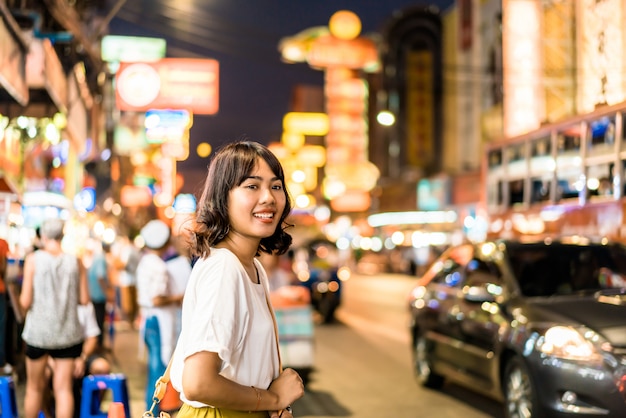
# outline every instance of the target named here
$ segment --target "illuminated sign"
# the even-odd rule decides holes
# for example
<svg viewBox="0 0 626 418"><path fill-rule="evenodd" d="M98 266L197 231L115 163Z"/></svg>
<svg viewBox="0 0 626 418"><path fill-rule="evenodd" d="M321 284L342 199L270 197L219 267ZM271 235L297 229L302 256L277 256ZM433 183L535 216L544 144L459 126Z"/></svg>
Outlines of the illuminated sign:
<svg viewBox="0 0 626 418"><path fill-rule="evenodd" d="M176 141L180 141L192 124L192 119L190 113L186 110L159 110L153 109L146 112L145 119L146 137L149 143L162 143L171 139Z"/></svg>
<svg viewBox="0 0 626 418"><path fill-rule="evenodd" d="M156 61L165 57L166 49L166 43L165 39L159 38L141 37L125 36L107 35L103 37L101 44L101 56L103 61L114 62L143 62Z"/></svg>
<svg viewBox="0 0 626 418"><path fill-rule="evenodd" d="M288 112L283 119L283 128L286 132L293 133L297 133L306 135L323 136L327 134L329 130L329 120L328 115L324 113L304 112Z"/></svg>
<svg viewBox="0 0 626 418"><path fill-rule="evenodd" d="M193 113L208 115L217 113L219 106L218 92L219 88L218 61L210 59L173 58L165 58L153 63L121 63L116 76L116 106L121 110L146 111L152 109L185 109Z"/></svg>
<svg viewBox="0 0 626 418"><path fill-rule="evenodd" d="M74 200L74 205L75 209L80 210L84 210L90 212L94 210L96 205L96 192L94 188L91 187L87 187L82 189L79 193L75 195Z"/></svg>
<svg viewBox="0 0 626 418"><path fill-rule="evenodd" d="M196 210L196 200L193 194L178 194L175 199L173 205L174 210L178 213L194 213Z"/></svg>

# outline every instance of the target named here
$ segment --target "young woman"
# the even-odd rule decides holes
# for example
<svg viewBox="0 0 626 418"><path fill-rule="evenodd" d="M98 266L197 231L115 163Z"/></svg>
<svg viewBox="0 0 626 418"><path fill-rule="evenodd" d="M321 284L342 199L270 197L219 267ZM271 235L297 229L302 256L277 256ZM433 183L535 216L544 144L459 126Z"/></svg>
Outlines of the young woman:
<svg viewBox="0 0 626 418"><path fill-rule="evenodd" d="M292 418L290 404L303 395L304 387L300 376L292 369L281 370L274 315L268 300L268 280L262 265L255 257L262 252L283 254L291 243L291 236L284 231L291 204L285 187L283 170L277 158L263 145L253 142L237 142L225 146L213 157L199 204L195 224L191 232L193 254L197 256L183 301L182 330L174 355L171 371L171 381L184 403L177 418L203 417Z"/></svg>

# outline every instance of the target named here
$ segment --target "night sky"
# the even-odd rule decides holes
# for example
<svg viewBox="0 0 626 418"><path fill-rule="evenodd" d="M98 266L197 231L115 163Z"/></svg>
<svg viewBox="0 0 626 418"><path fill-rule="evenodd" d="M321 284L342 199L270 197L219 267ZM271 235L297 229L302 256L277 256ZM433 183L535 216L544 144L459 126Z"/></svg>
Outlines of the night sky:
<svg viewBox="0 0 626 418"><path fill-rule="evenodd" d="M396 0L209 0L200 1L186 0L136 0L126 2L109 25L109 33L115 35L161 37L167 40L167 57L211 58L220 61L220 110L216 115L206 116L195 115L190 134L190 159L178 163L178 170L186 174L185 191L192 192L197 191L196 184L205 173L206 162L192 156L198 143L208 142L215 147L243 136L265 143L279 140L282 130L282 118L289 110L289 102L293 86L298 84L323 85L323 73L309 68L306 64L287 64L281 61L278 46L280 39L314 26L326 26L333 13L343 9L353 11L361 18L363 35L380 30L395 12L408 7L431 4L445 11L454 0L434 0L427 2Z"/></svg>

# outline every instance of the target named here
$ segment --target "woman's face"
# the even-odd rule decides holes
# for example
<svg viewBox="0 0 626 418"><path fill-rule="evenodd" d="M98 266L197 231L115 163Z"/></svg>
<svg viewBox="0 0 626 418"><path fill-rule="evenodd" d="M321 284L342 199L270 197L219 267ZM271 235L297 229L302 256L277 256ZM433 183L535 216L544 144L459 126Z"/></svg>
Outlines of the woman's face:
<svg viewBox="0 0 626 418"><path fill-rule="evenodd" d="M229 192L228 207L230 226L230 235L234 234L248 238L259 240L273 235L279 225L281 216L286 206L286 197L282 181L275 175L263 158L258 158L256 166L248 178Z"/></svg>

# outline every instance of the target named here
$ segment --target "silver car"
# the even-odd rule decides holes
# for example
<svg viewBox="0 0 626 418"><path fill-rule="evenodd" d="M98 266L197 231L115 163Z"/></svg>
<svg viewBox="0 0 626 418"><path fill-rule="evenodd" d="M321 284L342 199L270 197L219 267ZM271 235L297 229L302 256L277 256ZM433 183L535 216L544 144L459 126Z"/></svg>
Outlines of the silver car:
<svg viewBox="0 0 626 418"><path fill-rule="evenodd" d="M514 241L497 241L451 247L434 262L411 293L409 303L415 374L420 384L433 388L441 387L447 379L504 402L505 417L517 418L558 417L626 417L626 248L618 243L594 242L575 236L571 239L551 239L530 243Z"/></svg>

